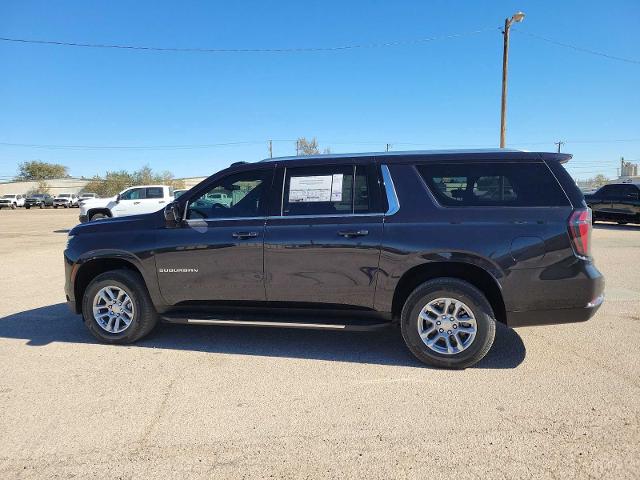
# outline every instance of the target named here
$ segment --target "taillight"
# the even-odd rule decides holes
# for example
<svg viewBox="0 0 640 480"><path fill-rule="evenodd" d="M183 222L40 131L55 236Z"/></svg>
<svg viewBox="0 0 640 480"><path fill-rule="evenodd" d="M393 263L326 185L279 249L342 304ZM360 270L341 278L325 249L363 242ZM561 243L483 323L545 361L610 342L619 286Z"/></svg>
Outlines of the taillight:
<svg viewBox="0 0 640 480"><path fill-rule="evenodd" d="M582 257L590 257L590 244L592 224L592 216L591 209L587 208L585 209L579 209L574 211L569 218L568 225L569 234L572 241L575 253Z"/></svg>

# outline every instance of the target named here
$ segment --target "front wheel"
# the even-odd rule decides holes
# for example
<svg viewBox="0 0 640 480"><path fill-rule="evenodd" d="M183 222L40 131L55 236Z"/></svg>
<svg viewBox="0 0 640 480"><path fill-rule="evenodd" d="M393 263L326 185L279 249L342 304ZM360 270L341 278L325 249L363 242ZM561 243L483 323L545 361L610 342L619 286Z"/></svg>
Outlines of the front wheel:
<svg viewBox="0 0 640 480"><path fill-rule="evenodd" d="M12 205L11 203L11 209L14 210L18 207L17 206L14 202Z"/></svg>
<svg viewBox="0 0 640 480"><path fill-rule="evenodd" d="M425 282L414 290L406 301L401 314L401 330L405 343L415 357L426 364L437 367L462 369L474 365L486 355L494 342L496 325L493 311L485 296L476 287L465 281L453 278L439 278Z"/></svg>
<svg viewBox="0 0 640 480"><path fill-rule="evenodd" d="M31 208L30 205L26 205L25 208L26 209L30 209Z"/></svg>
<svg viewBox="0 0 640 480"><path fill-rule="evenodd" d="M101 213L93 213L89 219L90 221L94 220L98 220L107 218L109 217L105 214Z"/></svg>
<svg viewBox="0 0 640 480"><path fill-rule="evenodd" d="M82 304L82 311L85 324L94 336L104 343L117 344L123 344L135 342L150 333L157 323L157 314L153 306L142 277L136 272L122 269L105 272L97 276L89 285L84 294Z"/></svg>

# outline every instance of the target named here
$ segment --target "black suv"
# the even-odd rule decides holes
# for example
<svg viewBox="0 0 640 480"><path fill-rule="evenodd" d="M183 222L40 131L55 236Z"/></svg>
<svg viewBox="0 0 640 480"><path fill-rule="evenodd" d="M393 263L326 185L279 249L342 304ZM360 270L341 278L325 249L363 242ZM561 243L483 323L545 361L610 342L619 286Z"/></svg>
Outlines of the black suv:
<svg viewBox="0 0 640 480"><path fill-rule="evenodd" d="M609 184L602 187L595 193L585 195L586 202L593 212L593 221L601 220L616 222L620 224L633 223L640 223L640 187L636 184Z"/></svg>
<svg viewBox="0 0 640 480"><path fill-rule="evenodd" d="M603 301L604 280L590 259L591 217L582 195L561 164L572 157L565 154L494 150L486 151L448 151L326 155L274 159L256 163L238 163L208 178L157 213L91 222L72 228L65 253L67 302L73 311L81 313L89 330L106 343L131 343L149 334L158 320L171 323L363 330L398 323L407 346L418 359L435 366L461 368L477 363L492 346L497 322L515 326L585 321L592 316Z"/></svg>
<svg viewBox="0 0 640 480"><path fill-rule="evenodd" d="M25 208L28 209L37 207L42 208L53 206L54 202L52 196L48 194L33 194L26 197L25 203Z"/></svg>

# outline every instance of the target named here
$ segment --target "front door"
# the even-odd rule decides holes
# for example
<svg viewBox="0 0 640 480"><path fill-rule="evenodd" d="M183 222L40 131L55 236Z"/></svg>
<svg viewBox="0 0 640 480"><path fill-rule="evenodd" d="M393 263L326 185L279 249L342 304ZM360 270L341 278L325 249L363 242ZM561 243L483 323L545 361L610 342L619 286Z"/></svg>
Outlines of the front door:
<svg viewBox="0 0 640 480"><path fill-rule="evenodd" d="M284 180L284 187L275 185L273 190L282 192L279 214L268 217L265 235L265 267L267 300L272 301L368 307L373 306L383 227L383 218L375 165L351 165L343 163L338 165L287 168L276 177Z"/></svg>
<svg viewBox="0 0 640 480"><path fill-rule="evenodd" d="M265 301L263 274L263 249L266 197L271 184L273 168L264 168L232 174L218 179L192 193L185 205L187 217L180 228L165 228L159 236L155 258L160 288L163 296L170 305L182 302L217 301Z"/></svg>
<svg viewBox="0 0 640 480"><path fill-rule="evenodd" d="M142 187L138 187L136 188L132 188L122 193L117 203L112 208L113 215L117 217L149 213L145 211L146 188Z"/></svg>

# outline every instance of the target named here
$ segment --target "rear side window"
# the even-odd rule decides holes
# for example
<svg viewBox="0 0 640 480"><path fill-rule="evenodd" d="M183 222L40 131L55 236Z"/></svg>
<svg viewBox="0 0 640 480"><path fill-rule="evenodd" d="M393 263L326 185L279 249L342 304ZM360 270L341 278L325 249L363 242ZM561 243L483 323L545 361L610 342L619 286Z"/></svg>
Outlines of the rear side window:
<svg viewBox="0 0 640 480"><path fill-rule="evenodd" d="M148 199L152 199L163 198L163 188L159 187L150 187L146 189L146 198Z"/></svg>
<svg viewBox="0 0 640 480"><path fill-rule="evenodd" d="M371 203L369 184L366 169L360 166L356 167L352 165L338 165L332 166L287 168L284 188L283 205L283 215L325 215L363 213L369 212L371 208Z"/></svg>
<svg viewBox="0 0 640 480"><path fill-rule="evenodd" d="M439 203L445 206L459 207L478 206L569 206L569 200L548 167L543 163L495 163L476 163L430 164L417 165L418 170Z"/></svg>

